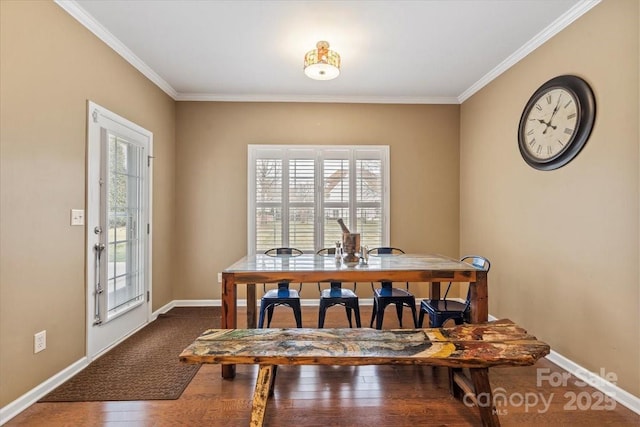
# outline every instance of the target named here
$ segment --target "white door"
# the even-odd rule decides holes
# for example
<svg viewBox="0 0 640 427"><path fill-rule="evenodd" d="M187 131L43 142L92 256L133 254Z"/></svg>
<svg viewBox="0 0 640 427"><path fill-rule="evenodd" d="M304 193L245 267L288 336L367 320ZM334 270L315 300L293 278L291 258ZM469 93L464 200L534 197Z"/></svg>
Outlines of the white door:
<svg viewBox="0 0 640 427"><path fill-rule="evenodd" d="M151 312L150 293L150 202L152 143L152 133L94 103L88 102L88 202L86 219L87 229L87 355L91 361L147 323Z"/></svg>

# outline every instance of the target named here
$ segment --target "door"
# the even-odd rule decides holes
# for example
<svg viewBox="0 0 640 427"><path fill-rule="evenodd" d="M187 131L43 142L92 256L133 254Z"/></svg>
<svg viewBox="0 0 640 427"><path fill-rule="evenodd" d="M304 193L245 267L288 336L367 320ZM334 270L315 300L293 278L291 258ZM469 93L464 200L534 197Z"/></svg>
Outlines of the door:
<svg viewBox="0 0 640 427"><path fill-rule="evenodd" d="M148 322L151 310L150 295L150 205L152 133L94 103L88 102L88 175L87 242L87 357L92 360L125 338Z"/></svg>

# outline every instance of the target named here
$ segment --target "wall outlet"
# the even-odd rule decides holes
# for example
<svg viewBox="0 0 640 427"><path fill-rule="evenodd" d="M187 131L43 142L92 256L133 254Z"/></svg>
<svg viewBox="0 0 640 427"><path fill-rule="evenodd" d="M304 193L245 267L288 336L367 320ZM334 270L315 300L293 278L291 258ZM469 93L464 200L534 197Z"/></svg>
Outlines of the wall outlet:
<svg viewBox="0 0 640 427"><path fill-rule="evenodd" d="M221 283L222 281L222 273L217 273L217 279L218 283Z"/></svg>
<svg viewBox="0 0 640 427"><path fill-rule="evenodd" d="M84 210L82 209L71 209L71 225L74 226L80 226L84 225Z"/></svg>
<svg viewBox="0 0 640 427"><path fill-rule="evenodd" d="M44 330L39 332L34 335L34 353L37 353L42 351L46 349L46 330Z"/></svg>

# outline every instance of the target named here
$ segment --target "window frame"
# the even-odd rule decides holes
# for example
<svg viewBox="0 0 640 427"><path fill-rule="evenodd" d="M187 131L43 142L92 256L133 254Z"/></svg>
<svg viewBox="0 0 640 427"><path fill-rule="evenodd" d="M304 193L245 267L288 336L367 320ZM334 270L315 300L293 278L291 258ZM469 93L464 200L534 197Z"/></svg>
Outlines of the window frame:
<svg viewBox="0 0 640 427"><path fill-rule="evenodd" d="M388 246L390 239L390 168L389 145L268 145L248 144L247 167L248 172L247 217L248 230L247 237L247 247L249 255L256 255L256 215L256 172L255 163L257 158L272 158L281 160L283 167L282 178L283 182L282 207L282 224L283 246L288 246L288 221L283 220L288 217L288 210L289 204L287 191L289 179L287 170L290 158L314 158L315 176L314 251L323 248L324 229L323 164L324 159L336 159L336 153L341 153L349 162L349 221L347 225L353 233L358 232L356 215L358 207L366 207L367 202L358 204L356 200L356 160L381 160L381 183L382 187L381 204L382 225L381 234L382 246ZM291 157L295 153L297 157ZM332 157L327 156L332 153Z"/></svg>

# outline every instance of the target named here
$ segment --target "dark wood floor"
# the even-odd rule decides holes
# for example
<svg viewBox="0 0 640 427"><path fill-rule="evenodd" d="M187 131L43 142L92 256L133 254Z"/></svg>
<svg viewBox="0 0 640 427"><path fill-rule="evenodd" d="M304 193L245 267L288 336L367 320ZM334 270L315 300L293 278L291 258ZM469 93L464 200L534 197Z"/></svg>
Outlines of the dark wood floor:
<svg viewBox="0 0 640 427"><path fill-rule="evenodd" d="M283 366L279 368L274 398L270 400L265 419L266 426L476 426L481 423L476 408L469 408L449 395L447 370L443 368L404 366L323 367L301 366ZM222 380L218 365L204 365L179 399L171 401L82 402L76 403L36 403L5 425L14 426L247 426L257 371L256 366L238 366L234 381ZM504 396L506 401L497 403L502 426L605 426L640 426L640 416L615 402L605 401L601 393L591 387L579 387L572 376L566 386L552 387L546 382L537 387L537 369L549 369L548 373L565 372L550 362L543 360L531 367L496 368L489 371L494 394ZM329 310L325 327L347 327L346 318L342 309L335 307ZM272 327L290 327L294 325L292 313L283 307L277 309ZM303 307L303 326L316 327L317 307ZM398 328L394 310L389 308L384 324L384 328ZM371 309L365 306L363 310L363 326L368 326ZM244 309L239 310L239 326L244 328Z"/></svg>

